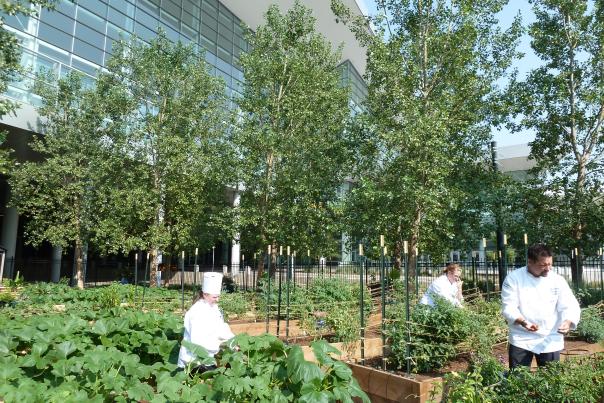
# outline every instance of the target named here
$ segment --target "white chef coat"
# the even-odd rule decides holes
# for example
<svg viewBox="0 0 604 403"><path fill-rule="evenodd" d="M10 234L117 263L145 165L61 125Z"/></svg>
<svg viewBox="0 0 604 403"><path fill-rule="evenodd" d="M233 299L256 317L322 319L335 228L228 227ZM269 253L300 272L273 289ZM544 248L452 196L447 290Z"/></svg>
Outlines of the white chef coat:
<svg viewBox="0 0 604 403"><path fill-rule="evenodd" d="M461 301L458 297L458 293L459 291L457 282L451 283L446 274L440 276L430 284L430 285L420 301L421 304L433 306L435 305L434 296L440 296L456 306L461 306Z"/></svg>
<svg viewBox="0 0 604 403"><path fill-rule="evenodd" d="M509 326L509 343L515 346L537 354L561 351L564 347L564 337L556 331L564 320L572 321L571 329L575 328L580 319L580 307L567 282L563 277L552 271L545 277L535 277L528 270L526 266L513 271L506 276L501 293L503 314ZM536 324L539 329L533 333L513 322L521 316L528 322Z"/></svg>
<svg viewBox="0 0 604 403"><path fill-rule="evenodd" d="M224 321L223 316L217 304L212 305L208 304L205 300L201 299L194 304L186 313L184 319L184 332L183 339L206 348L210 356L214 356L219 350L221 343L236 336L231 331L229 325ZM178 367L185 367L195 356L188 351L184 346L181 346L179 354Z"/></svg>

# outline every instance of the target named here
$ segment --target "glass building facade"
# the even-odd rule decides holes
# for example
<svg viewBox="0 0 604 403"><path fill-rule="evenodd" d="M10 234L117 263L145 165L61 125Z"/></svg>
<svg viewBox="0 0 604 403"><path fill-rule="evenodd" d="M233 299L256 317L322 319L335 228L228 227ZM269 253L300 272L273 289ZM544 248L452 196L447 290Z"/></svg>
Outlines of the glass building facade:
<svg viewBox="0 0 604 403"><path fill-rule="evenodd" d="M239 56L248 49L240 19L217 0L58 0L53 10L41 9L36 16L11 16L3 15L7 29L11 30L20 40L23 48L22 63L28 70L24 78L11 85L6 95L10 98L36 106L39 101L29 90L34 73L43 69L53 71L59 76L63 76L73 69L83 72L89 80L93 80L99 69L105 65L112 54L114 42L120 39L127 39L135 35L142 40L148 42L155 37L160 27L172 41L190 44L197 50L204 50L205 57L214 75L222 77L226 84L228 95L235 97L241 93L243 75L239 63ZM366 94L366 87L362 78L349 61L345 61L340 65L343 84L352 86L352 104L359 106Z"/></svg>

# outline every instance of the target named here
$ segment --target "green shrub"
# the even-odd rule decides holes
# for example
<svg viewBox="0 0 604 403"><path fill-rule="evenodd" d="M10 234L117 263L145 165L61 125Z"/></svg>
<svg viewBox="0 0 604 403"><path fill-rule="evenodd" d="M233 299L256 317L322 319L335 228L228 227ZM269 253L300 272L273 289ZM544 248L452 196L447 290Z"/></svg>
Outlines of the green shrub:
<svg viewBox="0 0 604 403"><path fill-rule="evenodd" d="M581 310L581 319L577 327L576 331L579 337L580 337L591 343L596 343L604 340L604 320L596 307L592 306Z"/></svg>
<svg viewBox="0 0 604 403"><path fill-rule="evenodd" d="M253 299L252 295L248 293L238 292L231 293L222 293L219 301L219 305L226 319L227 318L232 315L242 315L249 311L253 311Z"/></svg>
<svg viewBox="0 0 604 403"><path fill-rule="evenodd" d="M475 367L469 372L460 374L455 372L445 375L444 380L445 384L442 402L492 402L501 403L516 402L520 403L545 402L579 402L583 403L600 402L604 392L604 355L599 355L570 359L560 362L553 362L533 372L527 367L520 367L510 372L505 378L501 376L501 365L486 362L483 367Z"/></svg>

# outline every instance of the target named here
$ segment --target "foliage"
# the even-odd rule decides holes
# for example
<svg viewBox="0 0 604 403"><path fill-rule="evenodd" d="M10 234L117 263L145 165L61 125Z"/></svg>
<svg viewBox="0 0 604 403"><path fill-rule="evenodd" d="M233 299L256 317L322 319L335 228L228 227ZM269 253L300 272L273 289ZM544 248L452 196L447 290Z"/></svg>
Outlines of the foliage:
<svg viewBox="0 0 604 403"><path fill-rule="evenodd" d="M443 397L443 402L530 402L599 402L604 392L604 356L599 354L591 356L567 359L561 362L554 362L533 372L528 367L520 367L509 373L504 379L501 375L501 365L497 366L498 375L494 377L484 377L485 370L477 367L465 374L451 373L445 376L445 389L446 393Z"/></svg>
<svg viewBox="0 0 604 403"><path fill-rule="evenodd" d="M179 345L178 340L182 331L182 321L178 316L125 311L116 309L99 312L80 310L67 314L51 314L11 318L0 331L0 360L2 364L0 374L0 395L6 402L63 400L68 397L78 400L102 401L107 400L150 400L154 397L161 400L193 400L200 397L182 383L187 377L174 372L176 368L175 361Z"/></svg>
<svg viewBox="0 0 604 403"><path fill-rule="evenodd" d="M358 175L358 181L348 197L346 213L349 233L358 238L378 239L378 234L385 234L395 256L399 259L403 252L403 242L408 239L412 271L417 248L423 251L440 252L449 248L455 233L468 234L469 240L477 239L477 229L465 228L460 223L478 223L484 202L475 194L486 195L492 181L485 169L488 165L487 143L490 138L490 126L495 120L500 93L496 83L506 72L516 55L514 49L520 33L519 20L504 32L499 28L496 15L507 1L471 2L387 0L379 2L387 14L368 19L356 17L339 1L333 0L332 5L333 12L352 29L357 37L367 48L367 67L368 95L365 104L366 112L360 115L354 134L358 145L354 175ZM370 31L366 28L369 22L375 28Z"/></svg>
<svg viewBox="0 0 604 403"><path fill-rule="evenodd" d="M104 252L128 251L137 247L152 251L151 279L156 279L157 256L160 251L174 255L185 249L196 247L207 248L217 239L229 233L227 201L224 196L224 188L234 181L232 166L233 151L228 140L230 118L225 98L224 82L212 76L202 54L196 54L190 46L171 43L163 32L148 45L136 39L115 44L112 57L107 64L107 72L100 74L98 81L98 97L102 99L108 120L107 141L111 148L111 154L105 162L105 175L97 191L104 202L99 207L97 213L105 218L95 230L95 245Z"/></svg>
<svg viewBox="0 0 604 403"><path fill-rule="evenodd" d="M488 302L477 300L463 308L456 307L445 300L437 298L436 305L432 307L420 304L413 306L410 315L409 328L406 327L404 299L398 299L393 309L389 310L391 320L388 325L386 331L390 341L393 362L400 368L406 368L406 358L411 356L411 365L414 372L428 372L440 369L451 359L461 353L467 354L472 362L480 363L485 361L490 356L493 345L505 338L507 328L504 324L500 314L500 304L495 301ZM406 354L409 346L409 355Z"/></svg>
<svg viewBox="0 0 604 403"><path fill-rule="evenodd" d="M582 309L581 314L581 319L576 329L578 336L591 343L604 342L604 319L598 307L593 306Z"/></svg>
<svg viewBox="0 0 604 403"><path fill-rule="evenodd" d="M23 286L25 283L24 278L20 276L20 272L18 270L15 277L15 279L10 279L10 278L2 280L4 285L14 291L18 288Z"/></svg>
<svg viewBox="0 0 604 403"><path fill-rule="evenodd" d="M338 219L337 193L347 174L347 142L345 136L345 124L349 116L348 87L342 86L339 71L340 55L315 29L315 19L310 11L298 1L282 15L277 6L272 4L265 15L266 23L248 33L249 51L240 57L244 77L243 96L235 100L243 113L234 139L241 157L241 199L238 211L243 243L251 250L264 250L267 244L289 245L300 251L311 247L318 254L327 254L334 248L339 232L337 225Z"/></svg>
<svg viewBox="0 0 604 403"><path fill-rule="evenodd" d="M253 294L249 293L237 292L232 292L230 293L222 293L219 301L219 305L225 317L228 318L233 315L237 315L238 316L253 311Z"/></svg>
<svg viewBox="0 0 604 403"><path fill-rule="evenodd" d="M513 87L515 97L510 100L517 115L515 130L532 130L536 138L531 144L531 157L537 164L531 172L533 179L527 185L524 199L517 206L523 221L533 223L528 229L530 239L536 239L568 249L579 247L593 253L601 244L601 235L604 227L602 193L604 182L604 135L602 130L604 101L601 50L604 45L604 8L600 2L566 0L556 1L536 0L532 2L536 20L529 27L532 49L543 64L531 70L524 81L517 81ZM573 282L578 283L579 273L573 271Z"/></svg>
<svg viewBox="0 0 604 403"><path fill-rule="evenodd" d="M10 202L26 219L26 241L36 246L45 241L64 248L71 245L75 248L77 270L77 284L80 289L84 286L82 263L84 245L91 237L93 231L102 218L102 210L98 209L99 175L103 173L102 162L107 157L103 139L103 116L99 100L92 90L84 88L81 73L71 72L60 80L50 72L37 74L34 90L42 99L42 105L38 110L42 121L43 135L35 138L30 146L42 158L29 160L15 166L9 181L12 190Z"/></svg>
<svg viewBox="0 0 604 403"><path fill-rule="evenodd" d="M311 345L318 364L306 361L299 345L287 345L274 336L268 335L253 337L244 334L235 337L229 344L238 346L237 349L226 348L217 359L218 368L202 375L211 387L211 392L207 395L210 401L238 402L245 401L262 401L285 402L289 401L306 402L352 402L352 397L358 397L364 402L370 402L353 377L350 368L344 363L334 360L333 356L340 352L324 341L313 342Z"/></svg>

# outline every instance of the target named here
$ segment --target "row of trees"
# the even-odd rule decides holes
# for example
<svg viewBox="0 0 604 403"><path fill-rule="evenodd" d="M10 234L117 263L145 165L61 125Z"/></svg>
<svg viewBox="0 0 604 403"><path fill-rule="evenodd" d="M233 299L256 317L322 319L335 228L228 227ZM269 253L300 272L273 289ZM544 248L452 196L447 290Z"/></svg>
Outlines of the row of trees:
<svg viewBox="0 0 604 403"><path fill-rule="evenodd" d="M135 40L116 45L113 56L93 88L85 88L76 74L60 79L40 75L34 90L43 98L44 134L31 145L41 158L16 165L10 174L14 205L28 218L27 235L32 244L48 241L57 246L75 245L77 259L86 243L103 253L127 252L137 249L149 251L156 269L158 253L208 248L219 239L240 237L247 253L266 253L267 245L289 245L300 254L309 249L316 255L331 255L342 232L373 247L364 250L377 255L379 235L384 234L391 251L400 259L407 241L412 260L417 249L437 253L450 248L469 250L495 229L495 212L511 239L521 244L525 231L531 240L545 240L564 247L597 248L604 225L602 206L603 137L601 129L603 102L601 6L587 7L587 1L534 1L537 20L530 28L533 47L545 64L521 81L510 70L523 29L519 17L506 31L500 28L496 16L508 1L378 0L383 15L366 19L354 15L336 0L331 5L340 22L347 24L367 50L368 95L362 113L351 115L348 88L341 84L338 69L341 54L316 32L312 12L298 3L283 15L274 5L267 11L265 24L247 35L251 50L239 59L245 80L242 96L232 99L237 108L230 108L223 82L213 77L203 58L186 45L170 43L162 34L148 45ZM516 129L534 128L538 134L530 155L537 161L532 180L525 184L513 183L490 169L488 145L492 128L506 124ZM233 208L224 189L232 189L242 196ZM347 178L354 184L344 197L338 191ZM504 88L498 85L509 74L511 84Z"/></svg>

